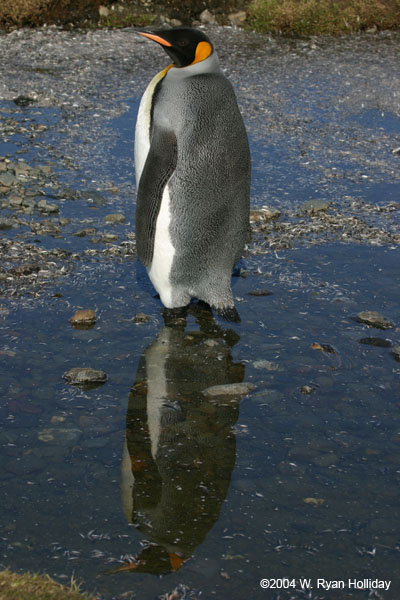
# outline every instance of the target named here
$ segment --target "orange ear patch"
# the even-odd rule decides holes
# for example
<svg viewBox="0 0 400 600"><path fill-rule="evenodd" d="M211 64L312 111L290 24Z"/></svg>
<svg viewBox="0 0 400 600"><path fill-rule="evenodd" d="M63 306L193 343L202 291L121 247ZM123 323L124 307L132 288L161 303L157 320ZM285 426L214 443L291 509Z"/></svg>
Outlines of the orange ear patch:
<svg viewBox="0 0 400 600"><path fill-rule="evenodd" d="M199 42L196 48L195 57L194 61L190 64L194 64L200 62L204 60L210 56L212 52L212 48L209 42L204 41L200 41L202 42Z"/></svg>

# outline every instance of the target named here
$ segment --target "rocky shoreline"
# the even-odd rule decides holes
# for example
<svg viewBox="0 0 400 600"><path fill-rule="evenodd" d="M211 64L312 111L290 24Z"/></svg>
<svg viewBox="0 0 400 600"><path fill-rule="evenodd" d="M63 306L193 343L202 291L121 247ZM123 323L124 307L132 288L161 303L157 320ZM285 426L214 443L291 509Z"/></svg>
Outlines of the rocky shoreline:
<svg viewBox="0 0 400 600"><path fill-rule="evenodd" d="M79 192L63 189L48 165L33 168L24 160L13 161L0 156L0 230L8 235L0 240L1 263L0 268L0 298L14 298L25 295L37 298L57 284L62 278L70 276L85 261L114 260L123 261L136 259L135 235L131 228L125 226L126 218L123 213L109 213L104 220L105 229L101 231L94 227L85 227L85 222L74 224L76 231L66 230L72 219L59 217L59 205L67 202L86 201ZM381 206L349 198L342 205L320 201L307 201L297 209L280 211L266 206L255 207L251 211L252 241L246 252L248 258L304 246L308 247L326 243L337 243L399 246L400 234L393 226L391 217L400 212L400 202L389 202ZM89 247L79 252L73 251L75 237L89 239ZM47 239L67 241L72 250L58 247L46 248ZM43 190L44 186L51 187L56 200L49 202ZM371 217L376 224L372 225L368 222Z"/></svg>
<svg viewBox="0 0 400 600"><path fill-rule="evenodd" d="M167 25L173 26L188 25L196 26L214 24L239 26L245 22L247 15L246 11L248 2L241 0L212 0L206 4L200 0L191 0L183 4L174 0L164 2L144 0L65 0L54 2L54 0L29 0L28 2L4 0L0 12L0 28L9 31L23 27L39 27L45 25L56 25L71 29L78 27L83 28L101 28L108 27L117 28L129 26L141 26L150 25L154 26Z"/></svg>

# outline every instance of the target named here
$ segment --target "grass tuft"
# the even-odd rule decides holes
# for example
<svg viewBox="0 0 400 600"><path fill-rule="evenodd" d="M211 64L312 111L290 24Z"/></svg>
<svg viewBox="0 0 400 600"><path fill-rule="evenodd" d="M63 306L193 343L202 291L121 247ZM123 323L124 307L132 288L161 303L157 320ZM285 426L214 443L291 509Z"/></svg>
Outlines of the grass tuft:
<svg viewBox="0 0 400 600"><path fill-rule="evenodd" d="M260 32L287 35L295 37L325 34L334 35L359 32L365 30L400 29L400 0L252 0L249 9L247 22L249 26Z"/></svg>
<svg viewBox="0 0 400 600"><path fill-rule="evenodd" d="M47 575L29 574L31 573L16 574L7 569L0 572L0 600L96 600L93 596L80 592L76 581L72 578L69 586L64 586L52 579Z"/></svg>

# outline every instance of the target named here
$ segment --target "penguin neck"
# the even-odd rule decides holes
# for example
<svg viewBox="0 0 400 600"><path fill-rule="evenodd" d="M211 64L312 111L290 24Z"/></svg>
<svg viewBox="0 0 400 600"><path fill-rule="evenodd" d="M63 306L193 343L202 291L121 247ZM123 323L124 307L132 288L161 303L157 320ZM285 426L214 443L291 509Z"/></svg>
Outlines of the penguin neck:
<svg viewBox="0 0 400 600"><path fill-rule="evenodd" d="M210 56L203 60L187 66L185 67L174 67L173 64L166 74L167 80L180 79L187 77L209 73L220 73L220 68L218 58L214 51Z"/></svg>

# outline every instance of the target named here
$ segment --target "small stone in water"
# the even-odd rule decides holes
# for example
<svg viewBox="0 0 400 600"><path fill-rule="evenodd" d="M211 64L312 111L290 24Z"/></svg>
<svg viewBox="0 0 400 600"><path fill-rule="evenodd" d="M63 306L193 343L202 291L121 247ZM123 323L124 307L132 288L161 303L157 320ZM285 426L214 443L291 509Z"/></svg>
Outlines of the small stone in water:
<svg viewBox="0 0 400 600"><path fill-rule="evenodd" d="M125 216L121 213L111 213L113 214L106 215L105 220L106 222L111 223L124 223L126 219L125 220Z"/></svg>
<svg viewBox="0 0 400 600"><path fill-rule="evenodd" d="M366 324L370 326L382 329L388 329L393 327L392 323L375 311L364 311L357 314L357 321L361 323Z"/></svg>
<svg viewBox="0 0 400 600"><path fill-rule="evenodd" d="M150 316L145 314L146 313L136 313L133 318L133 322L137 324L142 323L148 322L152 319L151 318Z"/></svg>
<svg viewBox="0 0 400 600"><path fill-rule="evenodd" d="M45 213L58 213L59 209L58 205L54 204L48 204L46 200L44 199L43 199L38 202L37 207L40 212Z"/></svg>
<svg viewBox="0 0 400 600"><path fill-rule="evenodd" d="M280 211L276 209L270 208L265 206L259 209L252 209L250 212L250 221L253 222L270 221L277 220L280 216Z"/></svg>
<svg viewBox="0 0 400 600"><path fill-rule="evenodd" d="M81 326L91 326L95 324L97 319L95 311L90 309L83 309L75 312L73 316L69 320L71 324L78 327Z"/></svg>
<svg viewBox="0 0 400 600"><path fill-rule="evenodd" d="M107 377L106 373L101 370L97 370L90 368L72 368L63 375L64 378L69 384L74 385L102 384L106 381Z"/></svg>
<svg viewBox="0 0 400 600"><path fill-rule="evenodd" d="M380 347L390 347L392 346L392 342L390 340L381 338L373 337L368 337L364 338L361 338L359 341L360 344L362 344Z"/></svg>
<svg viewBox="0 0 400 600"><path fill-rule="evenodd" d="M271 361L265 360L258 360L253 362L253 364L254 368L259 369L265 369L269 371L274 371L279 370L279 366L278 364Z"/></svg>
<svg viewBox="0 0 400 600"><path fill-rule="evenodd" d="M315 388L309 385L305 385L301 387L300 391L304 394L310 394L315 391Z"/></svg>
<svg viewBox="0 0 400 600"><path fill-rule="evenodd" d="M336 353L333 347L328 344L320 344L317 342L315 342L311 344L311 348L315 350L319 350L323 352L330 353Z"/></svg>
<svg viewBox="0 0 400 600"><path fill-rule="evenodd" d="M268 296L272 294L273 293L266 289L256 289L248 292L248 295L255 296Z"/></svg>
<svg viewBox="0 0 400 600"><path fill-rule="evenodd" d="M394 356L396 360L400 361L400 345L397 345L392 348L392 353Z"/></svg>
<svg viewBox="0 0 400 600"><path fill-rule="evenodd" d="M202 391L203 395L212 397L219 396L231 396L244 395L255 389L255 385L249 382L243 382L241 383L237 383L217 385L211 386Z"/></svg>
<svg viewBox="0 0 400 600"><path fill-rule="evenodd" d="M310 200L304 203L301 207L301 211L304 213L313 213L327 210L329 207L329 202L328 202L321 200L316 199L314 200Z"/></svg>

